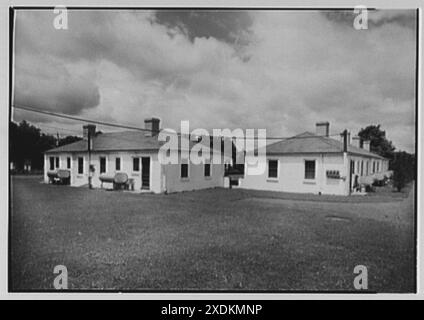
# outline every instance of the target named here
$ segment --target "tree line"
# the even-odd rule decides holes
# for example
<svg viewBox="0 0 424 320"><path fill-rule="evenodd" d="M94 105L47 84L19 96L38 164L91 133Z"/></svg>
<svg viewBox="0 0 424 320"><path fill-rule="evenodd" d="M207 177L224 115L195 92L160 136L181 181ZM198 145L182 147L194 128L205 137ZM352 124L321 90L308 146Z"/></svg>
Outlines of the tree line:
<svg viewBox="0 0 424 320"><path fill-rule="evenodd" d="M9 127L9 161L13 163L15 171L19 172L23 170L26 163L30 164L32 170L43 170L44 162L44 152L50 149L77 141L82 139L82 137L74 136L67 136L63 138L41 132L41 129L24 120L19 123L10 122Z"/></svg>
<svg viewBox="0 0 424 320"><path fill-rule="evenodd" d="M50 149L77 141L83 138L71 135L63 138L41 132L41 129L24 120L19 123L10 122L9 135L9 153L10 161L15 165L15 170L19 172L23 169L26 162L30 162L32 170L43 170L44 160L44 152ZM362 141L366 140L370 140L370 150L388 159L389 159L389 169L394 171L393 179L394 185L399 191L409 182L415 179L416 169L416 159L415 154L411 154L404 151L397 151L393 143L386 138L386 133L381 129L380 125L369 125L359 131L358 135Z"/></svg>
<svg viewBox="0 0 424 320"><path fill-rule="evenodd" d="M403 151L397 150L391 141L386 138L386 133L381 129L380 125L370 125L365 128L362 128L358 134L362 141L366 140L370 140L370 151L371 151L389 159L389 169L393 171L393 186L399 191L401 191L407 183L415 179L416 171L416 155Z"/></svg>

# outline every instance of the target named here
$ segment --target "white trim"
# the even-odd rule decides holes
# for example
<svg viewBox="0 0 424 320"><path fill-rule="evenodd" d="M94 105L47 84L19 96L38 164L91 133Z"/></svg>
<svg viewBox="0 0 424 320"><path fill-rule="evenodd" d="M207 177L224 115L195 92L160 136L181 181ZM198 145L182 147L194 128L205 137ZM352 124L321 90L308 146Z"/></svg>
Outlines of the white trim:
<svg viewBox="0 0 424 320"><path fill-rule="evenodd" d="M137 175L141 174L141 157L139 156L131 156L131 170L132 174L137 174ZM138 160L138 169L140 170L136 171L134 169L134 159L137 158Z"/></svg>
<svg viewBox="0 0 424 320"><path fill-rule="evenodd" d="M82 176L84 175L86 170L85 171L86 162L85 164L86 160L85 162L85 156L77 156L77 176ZM83 159L82 166L82 173L79 172L79 159L81 158ZM89 168L88 169L89 171Z"/></svg>
<svg viewBox="0 0 424 320"><path fill-rule="evenodd" d="M142 158L149 158L149 191L152 190L152 156L148 155L149 156L140 156L140 171L141 185L140 189L143 189L143 180L142 182L143 177L142 173L143 167L142 162Z"/></svg>
<svg viewBox="0 0 424 320"><path fill-rule="evenodd" d="M209 162L205 161L203 164L203 174L204 178L208 180L212 178L212 165L210 161ZM205 167L208 163L209 167L209 176L206 176L205 173Z"/></svg>
<svg viewBox="0 0 424 320"><path fill-rule="evenodd" d="M99 155L99 175L104 174L102 173L107 174L108 172L108 158L105 154L105 156L101 155ZM101 158L104 158L105 160L105 171L103 172L101 172Z"/></svg>
<svg viewBox="0 0 424 320"><path fill-rule="evenodd" d="M72 156L68 155L70 156L66 156L66 169L73 171L72 170ZM69 168L68 165L68 158L69 160Z"/></svg>
<svg viewBox="0 0 424 320"><path fill-rule="evenodd" d="M48 159L48 165L49 171L55 170L55 156L49 156ZM51 159L53 159L53 167L52 169L51 163Z"/></svg>
<svg viewBox="0 0 424 320"><path fill-rule="evenodd" d="M123 166L122 156L114 156L114 171L117 172L122 172L122 164ZM120 166L119 171L116 167L116 161L117 159L121 159L119 160Z"/></svg>
<svg viewBox="0 0 424 320"><path fill-rule="evenodd" d="M267 181L269 181L274 182L279 180L280 176L280 160L277 158L268 158L267 161L266 169L266 173ZM269 161L277 161L277 177L269 177Z"/></svg>
<svg viewBox="0 0 424 320"><path fill-rule="evenodd" d="M304 183L307 182L316 182L317 178L317 159L315 158L304 158L304 162L303 179ZM314 178L307 178L305 177L306 173L306 161L313 161L314 163Z"/></svg>
<svg viewBox="0 0 424 320"><path fill-rule="evenodd" d="M181 161L180 166L180 180L185 181L191 180L190 179L190 163L189 159L187 159L187 163L183 162L183 160ZM187 177L182 177L182 166L183 164L187 164Z"/></svg>

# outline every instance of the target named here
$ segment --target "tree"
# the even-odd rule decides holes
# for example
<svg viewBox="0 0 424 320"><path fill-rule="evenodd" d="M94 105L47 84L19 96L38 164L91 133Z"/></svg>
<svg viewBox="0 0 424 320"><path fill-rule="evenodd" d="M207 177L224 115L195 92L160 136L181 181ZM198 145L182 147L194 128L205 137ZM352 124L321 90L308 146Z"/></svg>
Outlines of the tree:
<svg viewBox="0 0 424 320"><path fill-rule="evenodd" d="M393 153L395 149L391 141L389 141L386 137L385 131L381 130L379 123L378 125L370 125L365 128L363 128L359 131L358 135L361 139L361 141L368 140L370 141L370 150L384 157L389 159L393 159Z"/></svg>
<svg viewBox="0 0 424 320"><path fill-rule="evenodd" d="M66 145L74 142L82 140L82 138L77 136L67 136L64 138L59 139L58 144L58 146Z"/></svg>
<svg viewBox="0 0 424 320"><path fill-rule="evenodd" d="M44 163L44 152L57 146L74 142L80 140L80 137L70 136L58 140L55 136L43 133L42 134L40 129L24 120L18 124L14 122L10 122L9 127L9 149L10 161L13 162L18 170L23 168L26 161L30 161L32 169L43 169Z"/></svg>
<svg viewBox="0 0 424 320"><path fill-rule="evenodd" d="M395 146L385 137L385 131L381 130L380 125L370 125L365 128L362 128L358 134L362 141L365 140L370 140L370 150L390 160L389 167L393 172L393 179L394 187L400 192L408 182L412 181L415 177L415 168L416 164L415 155L402 151L395 151Z"/></svg>
<svg viewBox="0 0 424 320"><path fill-rule="evenodd" d="M23 168L25 161L30 161L33 169L38 169L43 167L43 152L46 150L55 146L53 137L49 137L40 133L40 129L23 120L22 122L18 124L11 122L10 125L10 160L14 162L17 168Z"/></svg>
<svg viewBox="0 0 424 320"><path fill-rule="evenodd" d="M403 189L406 184L414 179L415 175L415 165L416 167L415 155L403 151L399 151L394 153L394 159L392 164L392 168L394 172L393 175L393 180L394 186L399 192Z"/></svg>

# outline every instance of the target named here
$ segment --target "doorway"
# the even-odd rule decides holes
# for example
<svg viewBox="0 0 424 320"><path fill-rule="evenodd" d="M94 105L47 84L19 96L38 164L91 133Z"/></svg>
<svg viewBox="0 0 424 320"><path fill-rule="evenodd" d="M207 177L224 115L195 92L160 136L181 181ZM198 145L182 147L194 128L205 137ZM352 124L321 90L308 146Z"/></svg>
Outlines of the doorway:
<svg viewBox="0 0 424 320"><path fill-rule="evenodd" d="M350 164L349 177L348 175L349 181L349 194L354 190L355 184L354 174L355 172L355 162L354 160L350 160Z"/></svg>
<svg viewBox="0 0 424 320"><path fill-rule="evenodd" d="M142 189L149 190L150 188L150 157L143 157L141 158L142 162L142 172L141 176L142 182Z"/></svg>

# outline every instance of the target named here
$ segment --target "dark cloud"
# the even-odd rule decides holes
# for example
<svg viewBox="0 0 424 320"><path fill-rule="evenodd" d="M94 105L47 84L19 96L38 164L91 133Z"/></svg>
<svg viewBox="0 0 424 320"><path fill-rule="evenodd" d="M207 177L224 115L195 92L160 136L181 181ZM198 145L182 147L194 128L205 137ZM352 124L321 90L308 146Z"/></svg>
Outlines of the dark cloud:
<svg viewBox="0 0 424 320"><path fill-rule="evenodd" d="M62 64L55 62L55 59L37 56L25 55L17 55L16 58L14 98L14 104L26 106L70 114L78 114L83 110L95 107L99 104L100 98L99 87L90 79L80 75L70 73Z"/></svg>
<svg viewBox="0 0 424 320"><path fill-rule="evenodd" d="M213 11L194 10L188 11L179 10L175 11L167 10L160 10L156 12L156 22L171 28L177 28L189 37L192 42L197 37L213 37L219 40L235 45L244 45L248 43L248 37L253 20L248 11L222 11L217 10Z"/></svg>
<svg viewBox="0 0 424 320"><path fill-rule="evenodd" d="M392 23L397 24L403 27L411 28L415 30L416 26L416 10L409 9L411 10L378 10L371 12L370 17L370 21L372 25L379 26Z"/></svg>
<svg viewBox="0 0 424 320"><path fill-rule="evenodd" d="M53 20L55 16L51 10L38 10L36 11L22 11L17 13L16 24L16 41L15 50L16 54L27 53L46 55L47 54L64 59L75 61L83 59L94 61L99 59L111 52L119 40L119 32L113 29L112 21L116 15L110 12L92 11L84 11L68 10L68 30L56 30L53 25Z"/></svg>
<svg viewBox="0 0 424 320"><path fill-rule="evenodd" d="M358 32L352 28L353 12L326 14L320 12L266 11L158 11L80 11L70 10L68 20L70 29L61 31L55 30L52 23L54 15L51 11L19 11L17 15L15 68L15 102L71 114L83 114L88 118L138 125L143 125L143 118L155 115L161 117L164 125L178 129L181 120L190 120L190 126L210 128L268 128L268 134L285 136L313 129L316 121L328 120L336 133L346 128L356 130L372 122L381 123L390 133L395 144L409 148L413 125L415 58L415 31L401 23L400 12L382 10L369 15L375 25L366 32ZM403 19L408 19L410 11L406 11Z"/></svg>
<svg viewBox="0 0 424 320"><path fill-rule="evenodd" d="M220 53L213 52L220 44L220 40L195 37L189 40L189 36L181 31L173 32L170 38L168 27L158 23L153 14L143 10L118 12L90 11L82 11L70 10L68 18L69 26L68 30L55 30L52 23L54 16L51 11L19 12L17 19L17 41L16 50L17 54L30 52L35 54L50 55L72 63L84 60L95 62L107 60L129 71L138 79L153 80L172 82L182 74L192 74L208 67L208 63L220 58ZM204 12L197 19L205 19L205 25L199 26L199 30L206 30L211 27L210 34L220 38L232 39L236 42L236 38L244 32L248 15L237 13L224 12L225 18L219 18L219 13L211 13L211 19ZM229 48L222 47L222 55L232 54L234 48ZM200 47L201 52L193 47Z"/></svg>

